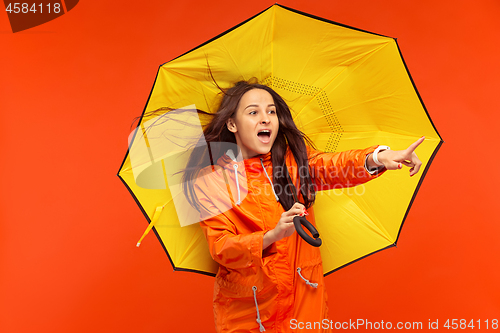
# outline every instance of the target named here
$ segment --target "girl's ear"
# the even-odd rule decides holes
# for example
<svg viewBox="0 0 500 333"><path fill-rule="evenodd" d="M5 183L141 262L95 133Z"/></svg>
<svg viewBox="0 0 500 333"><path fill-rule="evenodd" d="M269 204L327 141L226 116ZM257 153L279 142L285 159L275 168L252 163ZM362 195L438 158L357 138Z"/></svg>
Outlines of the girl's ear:
<svg viewBox="0 0 500 333"><path fill-rule="evenodd" d="M229 118L226 122L226 123L228 130L234 133L238 132L237 131L237 128L233 118Z"/></svg>

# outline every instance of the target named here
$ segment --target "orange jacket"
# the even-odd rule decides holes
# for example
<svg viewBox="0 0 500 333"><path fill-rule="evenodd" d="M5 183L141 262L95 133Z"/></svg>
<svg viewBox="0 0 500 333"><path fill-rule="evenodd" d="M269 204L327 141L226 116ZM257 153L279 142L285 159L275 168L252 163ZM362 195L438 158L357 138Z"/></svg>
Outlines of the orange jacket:
<svg viewBox="0 0 500 333"><path fill-rule="evenodd" d="M264 234L275 227L284 210L276 198L271 185L272 175L271 157L270 153L235 163L227 154L221 157L216 168L209 167L202 170L195 184L195 190L201 205L201 226L206 236L212 258L220 264L214 287L214 318L217 332L282 332L300 331L301 324L317 322L317 331L324 331L323 319L328 317L327 301L320 250L308 244L295 232L291 236L274 243L263 251L262 247ZM339 153L324 153L308 150L310 173L319 190L357 185L375 178L381 174L371 175L364 168L365 156L375 150L376 146L361 150L355 150ZM286 161L292 181L297 185L297 166L292 154L288 150ZM314 211L311 206L307 219L314 225Z"/></svg>

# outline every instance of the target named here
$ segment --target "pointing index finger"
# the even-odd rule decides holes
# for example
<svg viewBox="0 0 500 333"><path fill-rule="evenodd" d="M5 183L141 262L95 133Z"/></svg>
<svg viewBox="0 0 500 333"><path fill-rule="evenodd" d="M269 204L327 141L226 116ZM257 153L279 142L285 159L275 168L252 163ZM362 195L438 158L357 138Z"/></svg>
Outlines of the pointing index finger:
<svg viewBox="0 0 500 333"><path fill-rule="evenodd" d="M409 146L407 149L408 152L411 153L425 140L425 136L423 136Z"/></svg>

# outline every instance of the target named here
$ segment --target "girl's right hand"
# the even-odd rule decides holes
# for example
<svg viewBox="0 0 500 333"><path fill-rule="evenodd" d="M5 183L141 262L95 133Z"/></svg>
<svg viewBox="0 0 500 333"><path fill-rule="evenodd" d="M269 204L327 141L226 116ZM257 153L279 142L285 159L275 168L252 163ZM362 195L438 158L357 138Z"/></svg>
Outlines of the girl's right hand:
<svg viewBox="0 0 500 333"><path fill-rule="evenodd" d="M282 239L282 238L291 236L295 232L295 228L293 222L293 218L296 216L303 216L305 211L305 206L297 201L292 207L292 208L282 214L280 219L278 223L274 229L267 232L264 236L263 249L267 248L271 244Z"/></svg>

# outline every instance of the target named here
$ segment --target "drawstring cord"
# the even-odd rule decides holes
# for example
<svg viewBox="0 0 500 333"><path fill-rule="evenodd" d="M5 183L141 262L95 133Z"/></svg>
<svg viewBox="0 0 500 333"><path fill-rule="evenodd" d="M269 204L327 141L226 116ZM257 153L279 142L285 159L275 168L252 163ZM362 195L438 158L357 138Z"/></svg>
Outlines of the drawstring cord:
<svg viewBox="0 0 500 333"><path fill-rule="evenodd" d="M236 203L236 205L241 205L241 196L239 184L239 180L238 173L237 168L238 170L238 164L234 163L236 164L233 164L233 168L235 173L235 177L237 192L238 199ZM271 180L263 163L263 158L260 158L261 165L268 180L271 185L272 190L274 195L276 199L276 201L279 201L279 198L274 189L274 186ZM227 153L230 158L232 158L236 163L236 159L234 157L234 155L230 149Z"/></svg>
<svg viewBox="0 0 500 333"><path fill-rule="evenodd" d="M261 322L260 315L259 311L258 306L256 295L257 286L253 286L252 288L254 296L255 303L257 314L257 318L256 320L259 324L260 328L260 332L264 332L265 330L265 329Z"/></svg>
<svg viewBox="0 0 500 333"><path fill-rule="evenodd" d="M237 191L238 197L236 204L239 205L241 204L241 197L239 183L239 179L237 169L238 169L238 165L236 163L232 165L235 173L235 178ZM234 161L232 162L237 162L237 160L232 150L230 149L225 153ZM227 179L225 179L226 181L226 185L228 186L228 190L229 190L229 186L227 182Z"/></svg>
<svg viewBox="0 0 500 333"><path fill-rule="evenodd" d="M240 189L239 187L238 172L237 173L238 166L239 165L235 164L233 166L235 173L236 184L238 197L238 202L237 200L236 204L239 205L241 204Z"/></svg>
<svg viewBox="0 0 500 333"><path fill-rule="evenodd" d="M317 288L318 287L318 283L312 283L308 280L303 277L300 272L301 272L301 268L299 266L297 269L297 272L302 279L306 282L306 284L314 288Z"/></svg>
<svg viewBox="0 0 500 333"><path fill-rule="evenodd" d="M274 189L274 186L268 174L267 173L266 168L264 166L263 162L263 158L260 158L261 163L262 167L264 170L266 176L271 185L271 187L276 199L276 201L279 201L279 198L276 193Z"/></svg>

